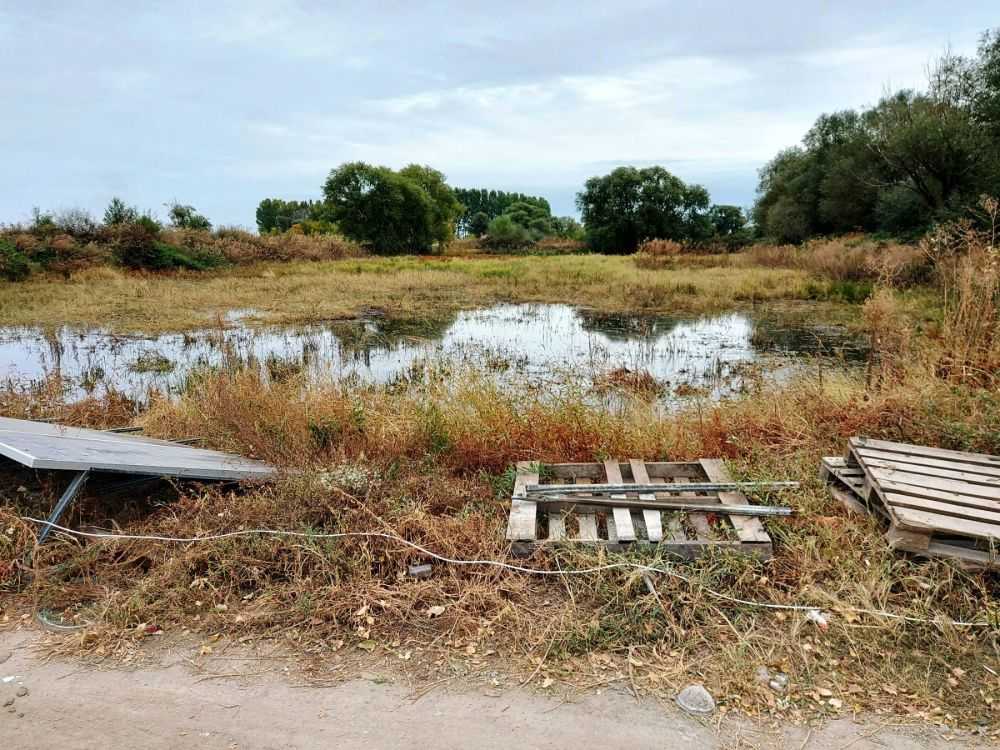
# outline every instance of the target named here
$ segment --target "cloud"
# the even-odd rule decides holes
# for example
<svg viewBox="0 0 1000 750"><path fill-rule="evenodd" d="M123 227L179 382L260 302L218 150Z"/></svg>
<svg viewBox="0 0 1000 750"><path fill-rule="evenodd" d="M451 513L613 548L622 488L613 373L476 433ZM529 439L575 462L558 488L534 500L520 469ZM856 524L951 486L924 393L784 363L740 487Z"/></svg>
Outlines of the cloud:
<svg viewBox="0 0 1000 750"><path fill-rule="evenodd" d="M981 30L995 23L995 10L984 0L946 8L928 0L876 3L871 0L665 3L646 0L603 2L511 0L501 6L472 3L325 3L318 0L232 0L138 4L104 0L82 5L37 0L0 9L0 94L9 105L0 123L7 180L0 182L0 220L25 214L33 206L83 206L99 212L113 191L146 207L177 198L206 212L218 223L252 224L255 203L265 196L315 197L328 169L353 158L396 166L418 161L440 168L457 184L540 191L564 214L584 179L621 163L664 164L686 180L703 182L717 199L744 204L752 200L757 169L780 149L796 143L821 112L874 103L887 87L922 85L926 63L948 45L967 53Z"/></svg>

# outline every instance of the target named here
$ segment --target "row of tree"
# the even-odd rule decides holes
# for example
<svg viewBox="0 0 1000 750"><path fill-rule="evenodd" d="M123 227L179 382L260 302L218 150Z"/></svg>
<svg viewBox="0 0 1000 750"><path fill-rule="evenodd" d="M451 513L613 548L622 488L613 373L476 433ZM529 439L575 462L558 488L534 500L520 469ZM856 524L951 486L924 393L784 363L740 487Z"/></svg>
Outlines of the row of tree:
<svg viewBox="0 0 1000 750"><path fill-rule="evenodd" d="M716 242L743 244L748 238L747 219L737 206L712 205L707 191L699 185L688 185L661 167L636 168L623 166L602 177L590 178L576 200L586 227L570 217L554 217L545 198L495 190L451 188L440 171L414 164L399 170L352 161L332 170L323 187L323 201L263 200L255 212L260 233L296 231L340 233L381 253L425 253L457 236L480 236L488 247L510 249L528 246L546 237L585 240L596 252L633 253L643 240L669 239L691 243Z"/></svg>
<svg viewBox="0 0 1000 750"><path fill-rule="evenodd" d="M753 218L760 234L782 241L798 242L811 236L860 230L904 235L922 232L931 224L966 214L982 194L1000 194L1000 29L984 33L973 58L947 54L932 67L926 92L903 90L887 96L871 108L823 114L796 147L783 150L761 170Z"/></svg>

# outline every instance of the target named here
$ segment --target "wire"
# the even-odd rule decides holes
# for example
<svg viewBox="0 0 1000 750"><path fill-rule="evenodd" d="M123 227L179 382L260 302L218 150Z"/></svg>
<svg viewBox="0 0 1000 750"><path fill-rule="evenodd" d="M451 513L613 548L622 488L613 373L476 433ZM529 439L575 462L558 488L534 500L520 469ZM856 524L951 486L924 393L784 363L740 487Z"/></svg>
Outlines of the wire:
<svg viewBox="0 0 1000 750"><path fill-rule="evenodd" d="M473 560L457 559L438 554L416 543L388 532L336 532L318 533L265 529L252 529L219 533L192 537L178 537L90 532L74 530L51 522L23 516L21 520L41 525L78 537L101 539L144 541L186 544L220 540L245 536L263 536L320 539L364 538L389 540L411 548L444 563L460 566L494 567L511 571L544 576L586 575L618 569L660 573L700 588L714 598L736 604L764 609L821 613L822 607L814 605L782 604L744 599L713 590L671 569L625 561L604 564L587 568L548 570L533 568L490 559ZM924 624L948 624L959 627L992 627L992 623L985 621L944 621L876 610L846 606L840 610L905 622Z"/></svg>

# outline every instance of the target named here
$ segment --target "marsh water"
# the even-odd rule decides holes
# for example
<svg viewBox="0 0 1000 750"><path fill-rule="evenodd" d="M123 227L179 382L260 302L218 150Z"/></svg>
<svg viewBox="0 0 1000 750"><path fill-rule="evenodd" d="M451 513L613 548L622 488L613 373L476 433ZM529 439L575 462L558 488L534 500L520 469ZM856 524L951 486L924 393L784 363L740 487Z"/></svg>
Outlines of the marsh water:
<svg viewBox="0 0 1000 750"><path fill-rule="evenodd" d="M500 381L544 385L574 378L596 380L612 372L646 372L654 378L665 401L695 395L719 398L746 390L749 382L764 377L781 378L808 366L852 366L866 355L861 341L842 326L816 324L807 317L745 312L700 317L605 314L561 304L508 304L460 312L442 319L403 321L371 317L354 322L281 327L246 324L243 319L254 311L232 311L223 326L203 330L145 336L112 334L106 330L62 328L52 332L29 328L0 328L0 377L24 387L58 373L77 395L113 388L144 401L152 390L178 394L194 370L234 364L257 366L273 378L301 372L314 379L347 379L380 384L419 379L431 369L473 367Z"/></svg>

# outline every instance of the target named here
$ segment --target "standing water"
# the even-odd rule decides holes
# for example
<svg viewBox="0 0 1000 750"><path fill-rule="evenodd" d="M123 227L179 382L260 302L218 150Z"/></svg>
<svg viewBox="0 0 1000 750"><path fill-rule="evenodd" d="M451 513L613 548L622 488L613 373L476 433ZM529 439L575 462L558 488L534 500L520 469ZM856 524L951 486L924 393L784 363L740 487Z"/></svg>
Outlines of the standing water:
<svg viewBox="0 0 1000 750"><path fill-rule="evenodd" d="M766 371L773 377L784 377L818 356L849 363L865 356L860 342L841 327L810 325L743 312L701 317L610 315L559 304L502 305L460 312L446 320L394 321L374 318L355 323L287 327L247 326L238 311L228 316L226 327L151 336L122 336L99 329L80 330L66 327L49 334L34 328L0 328L0 376L19 386L60 374L77 395L114 388L142 401L152 389L177 394L195 368L218 367L228 362L255 363L268 373L304 372L314 379L348 377L371 383L388 383L411 377L432 364L466 364L491 373L500 381L544 384L572 373L598 378L608 372L649 373L664 394L677 396L689 393L722 397L742 390L749 375Z"/></svg>

